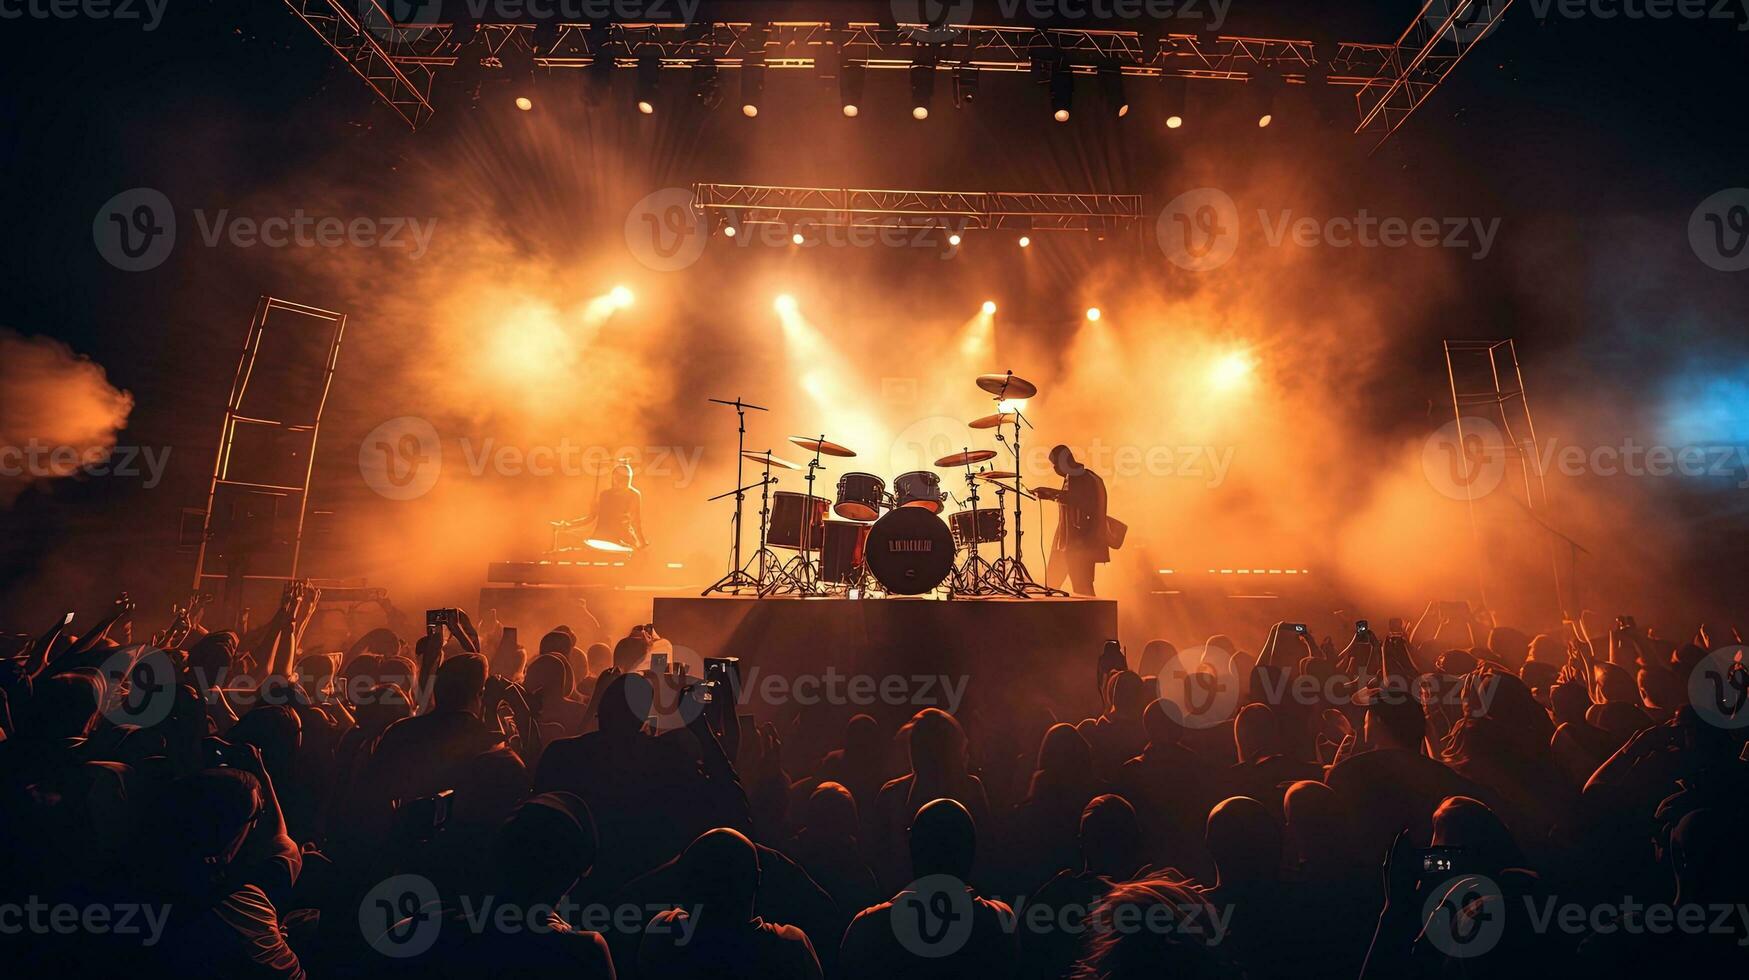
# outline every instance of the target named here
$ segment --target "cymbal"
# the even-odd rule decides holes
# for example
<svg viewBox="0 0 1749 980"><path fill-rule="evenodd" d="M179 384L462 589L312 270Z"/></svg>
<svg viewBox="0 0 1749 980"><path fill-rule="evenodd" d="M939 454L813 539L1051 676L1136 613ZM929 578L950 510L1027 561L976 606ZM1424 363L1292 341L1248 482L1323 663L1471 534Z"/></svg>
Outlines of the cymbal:
<svg viewBox="0 0 1749 980"><path fill-rule="evenodd" d="M752 461L762 464L768 464L774 468L795 470L801 467L797 464L764 452L742 451L741 456Z"/></svg>
<svg viewBox="0 0 1749 980"><path fill-rule="evenodd" d="M1026 491L1012 483L999 480L990 480L991 485L1001 490L1018 494L1026 499L1036 499L1034 495L1030 492Z"/></svg>
<svg viewBox="0 0 1749 980"><path fill-rule="evenodd" d="M981 449L979 450L970 450L945 456L936 460L933 466L940 467L953 467L982 462L996 457L997 453L993 450Z"/></svg>
<svg viewBox="0 0 1749 980"><path fill-rule="evenodd" d="M999 412L979 418L968 423L968 427L975 429L990 429L1014 423L1017 417L1014 412Z"/></svg>
<svg viewBox="0 0 1749 980"><path fill-rule="evenodd" d="M596 539L586 539L587 548L597 551L618 554L629 554L633 552L633 548L618 542L604 539Z"/></svg>
<svg viewBox="0 0 1749 980"><path fill-rule="evenodd" d="M856 457L856 453L846 447L830 441L808 437L790 436L789 441L798 446L808 450L839 457Z"/></svg>
<svg viewBox="0 0 1749 980"><path fill-rule="evenodd" d="M1009 471L994 470L980 472L975 475L977 479L988 481L1013 480L1019 476L1017 472Z"/></svg>
<svg viewBox="0 0 1749 980"><path fill-rule="evenodd" d="M978 387L992 394L1011 399L1028 399L1035 396L1038 390L1035 384L1011 374L982 374L975 380Z"/></svg>

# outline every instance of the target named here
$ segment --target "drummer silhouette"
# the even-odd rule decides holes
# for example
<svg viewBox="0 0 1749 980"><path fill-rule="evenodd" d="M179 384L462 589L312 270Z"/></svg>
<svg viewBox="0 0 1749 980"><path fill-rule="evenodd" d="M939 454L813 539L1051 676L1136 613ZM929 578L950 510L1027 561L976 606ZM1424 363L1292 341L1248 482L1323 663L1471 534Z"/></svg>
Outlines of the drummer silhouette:
<svg viewBox="0 0 1749 980"><path fill-rule="evenodd" d="M1060 503L1060 512L1051 555L1046 565L1046 583L1056 588L1067 577L1075 595L1094 596L1095 564L1109 562L1110 556L1106 534L1107 514L1107 494L1103 479L1078 461L1066 445L1057 445L1049 452L1053 470L1064 479L1062 489L1040 488L1037 496Z"/></svg>

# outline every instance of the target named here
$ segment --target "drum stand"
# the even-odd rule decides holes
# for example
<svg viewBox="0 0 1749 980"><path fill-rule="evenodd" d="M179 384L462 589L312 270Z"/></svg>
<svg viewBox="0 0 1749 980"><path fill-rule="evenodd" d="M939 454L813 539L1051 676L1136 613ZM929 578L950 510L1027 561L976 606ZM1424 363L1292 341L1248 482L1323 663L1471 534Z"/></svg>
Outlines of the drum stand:
<svg viewBox="0 0 1749 980"><path fill-rule="evenodd" d="M979 496L977 475L968 461L965 468L973 519L973 532L970 543L970 553L952 575L949 581L949 594L954 597L986 597L1010 592L1001 579L996 566L982 557L979 551L980 541L977 535L978 525L977 517ZM998 488L999 501L1002 490Z"/></svg>
<svg viewBox="0 0 1749 980"><path fill-rule="evenodd" d="M998 564L1007 561L1002 580L1014 594L1027 597L1066 597L1070 593L1046 585L1034 579L1024 561L1023 542L1023 505L1029 495L1024 491L1023 456L1021 450L1023 422L1027 427L1031 425L1016 405L1014 411L1014 436L1010 448L1015 460L1015 479L1016 501L1014 515L1016 552L1012 559L1004 556ZM999 412L1002 398L998 395L997 400ZM998 429L998 441L1002 439Z"/></svg>
<svg viewBox="0 0 1749 980"><path fill-rule="evenodd" d="M799 554L778 570L772 581L759 591L760 598L780 593L807 596L824 594L825 590L819 580L817 563L813 560L809 527L809 520L812 510L813 492L817 469L821 467L821 449L816 446L814 457L809 463L806 479L807 488L798 526ZM826 440L823 433L819 440Z"/></svg>
<svg viewBox="0 0 1749 980"><path fill-rule="evenodd" d="M735 509L732 521L731 570L705 590L701 595L716 593L738 594L745 589L760 590L764 587L766 575L764 533L764 513L762 509L761 549L754 559L759 562L760 571L758 575L748 574L741 561L742 517L745 493L752 485L744 484L745 413L748 409L769 411L763 407L744 402L738 397L732 401L708 399L712 403L733 407L737 411L738 423L736 489L710 498L711 502L730 495L735 497ZM765 476L760 485L768 490L771 478L767 461Z"/></svg>

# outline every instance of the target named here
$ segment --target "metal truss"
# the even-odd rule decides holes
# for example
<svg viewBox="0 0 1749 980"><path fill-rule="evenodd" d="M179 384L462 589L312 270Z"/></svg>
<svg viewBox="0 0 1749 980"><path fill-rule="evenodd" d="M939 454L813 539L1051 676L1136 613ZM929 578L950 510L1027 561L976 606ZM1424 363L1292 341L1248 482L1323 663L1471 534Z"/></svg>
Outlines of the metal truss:
<svg viewBox="0 0 1749 980"><path fill-rule="evenodd" d="M581 69L607 59L626 69L651 56L665 69L765 67L769 69L832 70L844 62L876 69L905 69L925 58L940 68L1024 72L1044 63L1087 75L1114 66L1125 76L1248 82L1270 74L1290 84L1326 84L1353 89L1359 121L1354 132L1379 131L1381 144L1399 128L1473 47L1497 24L1512 0L1425 0L1421 11L1394 43L1337 42L1333 55L1320 56L1320 45L1309 40L1018 26L953 25L952 38L937 43L923 25L810 21L795 22L476 24L471 43L490 64L518 62L545 69ZM430 114L432 73L457 64L461 35L454 24L395 25L381 5L388 0L285 0L376 92L416 128Z"/></svg>
<svg viewBox="0 0 1749 980"><path fill-rule="evenodd" d="M800 187L702 183L694 185L694 207L704 213L713 230L731 224L739 226L770 224L793 226L811 224L841 227L938 229L956 232L975 230L1120 232L1140 227L1144 216L1141 195L1005 192L976 192Z"/></svg>

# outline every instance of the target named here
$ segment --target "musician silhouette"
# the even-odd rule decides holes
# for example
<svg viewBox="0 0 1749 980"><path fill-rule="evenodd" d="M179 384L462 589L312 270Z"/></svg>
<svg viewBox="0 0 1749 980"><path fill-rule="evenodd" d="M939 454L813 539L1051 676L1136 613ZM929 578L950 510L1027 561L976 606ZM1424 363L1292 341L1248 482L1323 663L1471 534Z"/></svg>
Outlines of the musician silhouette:
<svg viewBox="0 0 1749 980"><path fill-rule="evenodd" d="M649 543L644 533L641 516L641 493L633 485L633 472L629 463L619 462L610 470L608 487L601 491L596 502L593 537L640 549L646 548Z"/></svg>
<svg viewBox="0 0 1749 980"><path fill-rule="evenodd" d="M1037 492L1041 498L1058 502L1061 508L1052 550L1046 569L1046 583L1056 588L1067 577L1075 594L1095 596L1095 565L1110 561L1107 533L1107 495L1103 479L1078 461L1066 445L1057 445L1049 452L1053 470L1064 479L1062 489L1040 488Z"/></svg>

